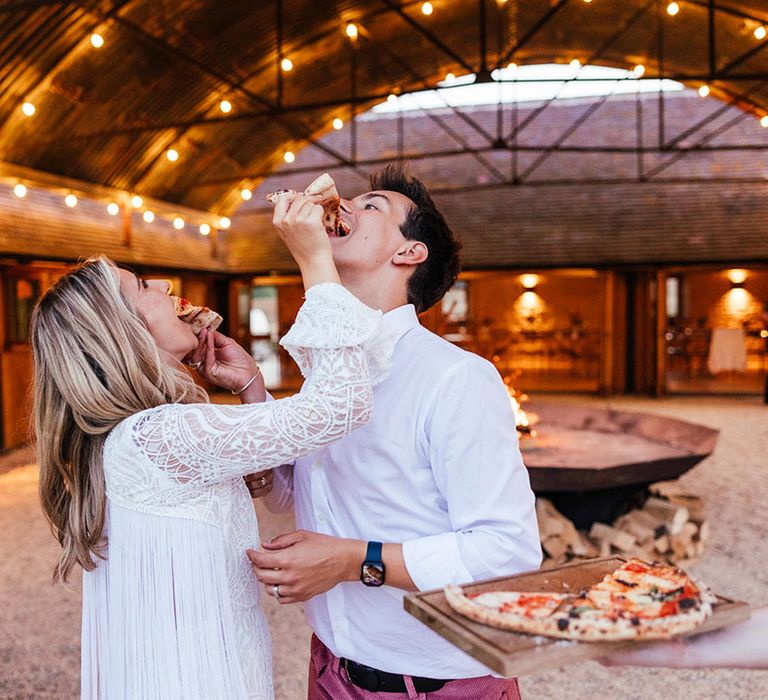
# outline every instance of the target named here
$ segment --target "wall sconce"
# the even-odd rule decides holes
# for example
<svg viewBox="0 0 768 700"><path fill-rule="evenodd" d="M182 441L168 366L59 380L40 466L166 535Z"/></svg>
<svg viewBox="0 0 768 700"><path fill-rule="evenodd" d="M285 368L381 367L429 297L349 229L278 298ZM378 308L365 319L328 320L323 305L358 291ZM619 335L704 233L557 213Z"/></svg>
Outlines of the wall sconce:
<svg viewBox="0 0 768 700"><path fill-rule="evenodd" d="M519 280L523 287L525 291L535 291L540 279L538 275L534 274L524 274L520 276Z"/></svg>

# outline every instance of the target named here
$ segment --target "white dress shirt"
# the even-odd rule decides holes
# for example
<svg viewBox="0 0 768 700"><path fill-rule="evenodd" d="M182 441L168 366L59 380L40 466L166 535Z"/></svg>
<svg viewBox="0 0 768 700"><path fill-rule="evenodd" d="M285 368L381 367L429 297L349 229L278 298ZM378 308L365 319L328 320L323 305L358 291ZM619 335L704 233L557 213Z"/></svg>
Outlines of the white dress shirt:
<svg viewBox="0 0 768 700"><path fill-rule="evenodd" d="M298 528L339 537L403 544L404 561L411 578L421 591L539 568L541 557L533 495L519 449L514 416L506 390L494 365L443 340L420 325L412 304L391 310L384 318L399 334L389 377L375 388L373 420L333 445L296 461L295 466L276 469L274 490L266 500L271 510L285 510L293 501ZM345 582L305 603L306 618L316 634L335 654L388 672L447 679L488 675L489 669L442 638L402 609L405 591L387 585L371 589L360 582Z"/></svg>

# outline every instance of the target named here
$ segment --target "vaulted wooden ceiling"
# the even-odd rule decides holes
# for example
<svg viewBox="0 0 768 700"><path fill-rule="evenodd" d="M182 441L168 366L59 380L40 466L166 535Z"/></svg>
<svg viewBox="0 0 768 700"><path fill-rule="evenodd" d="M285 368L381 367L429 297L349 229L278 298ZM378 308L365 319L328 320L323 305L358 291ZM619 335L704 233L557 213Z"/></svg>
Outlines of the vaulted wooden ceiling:
<svg viewBox="0 0 768 700"><path fill-rule="evenodd" d="M242 185L257 186L261 178L282 164L285 150L300 150L331 129L332 119L365 110L391 93L432 87L448 73L477 73L479 80L490 80L490 70L510 63L580 62L630 68L643 63L646 77L671 77L695 86L708 83L714 95L761 116L768 112L768 41L757 28L768 23L768 5L758 0L678 0L679 13L668 14L668 0L433 0L433 14L422 14L422 1L234 0L112 0L72 2L36 0L7 0L0 4L0 160L226 215L237 208ZM354 168L355 152L326 152L329 156ZM344 33L348 21L360 28L354 43ZM282 57L293 61L290 73L279 69ZM97 32L105 45L96 49L89 38ZM31 118L20 109L25 101L35 105ZM174 163L165 156L170 148L180 155ZM222 113L221 100L230 101L232 112Z"/></svg>

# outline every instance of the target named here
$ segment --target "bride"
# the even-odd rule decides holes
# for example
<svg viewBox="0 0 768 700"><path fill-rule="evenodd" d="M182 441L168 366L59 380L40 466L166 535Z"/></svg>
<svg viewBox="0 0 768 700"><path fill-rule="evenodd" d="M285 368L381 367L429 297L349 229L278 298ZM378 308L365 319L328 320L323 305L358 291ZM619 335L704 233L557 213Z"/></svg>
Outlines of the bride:
<svg viewBox="0 0 768 700"><path fill-rule="evenodd" d="M300 395L264 404L264 385L256 364L239 345L219 334L204 333L200 344L187 325L177 319L165 282L143 280L101 258L92 259L61 279L41 300L34 314L32 339L35 368L35 421L42 507L62 548L53 577L65 582L75 567L83 567L81 697L134 700L175 699L225 700L273 698L270 637L245 549L258 547L258 525L243 475L277 466L328 445L367 421L372 409L372 383L383 377L393 347L379 312L370 309L341 287L322 222L322 208L303 195L285 194L277 204L273 221L301 270L307 296L294 325L281 342L298 363L307 380ZM213 405L180 364L192 352L203 361L202 374L241 397L241 406Z"/></svg>

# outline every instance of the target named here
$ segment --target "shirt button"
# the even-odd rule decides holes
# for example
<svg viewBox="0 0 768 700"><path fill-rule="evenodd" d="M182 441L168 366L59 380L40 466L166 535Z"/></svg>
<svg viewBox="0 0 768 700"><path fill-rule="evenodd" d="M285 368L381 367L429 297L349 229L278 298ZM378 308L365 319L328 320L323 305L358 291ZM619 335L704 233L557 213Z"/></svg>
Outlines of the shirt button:
<svg viewBox="0 0 768 700"><path fill-rule="evenodd" d="M319 522L323 522L325 521L325 517L323 513L318 511L316 514L317 521Z"/></svg>

